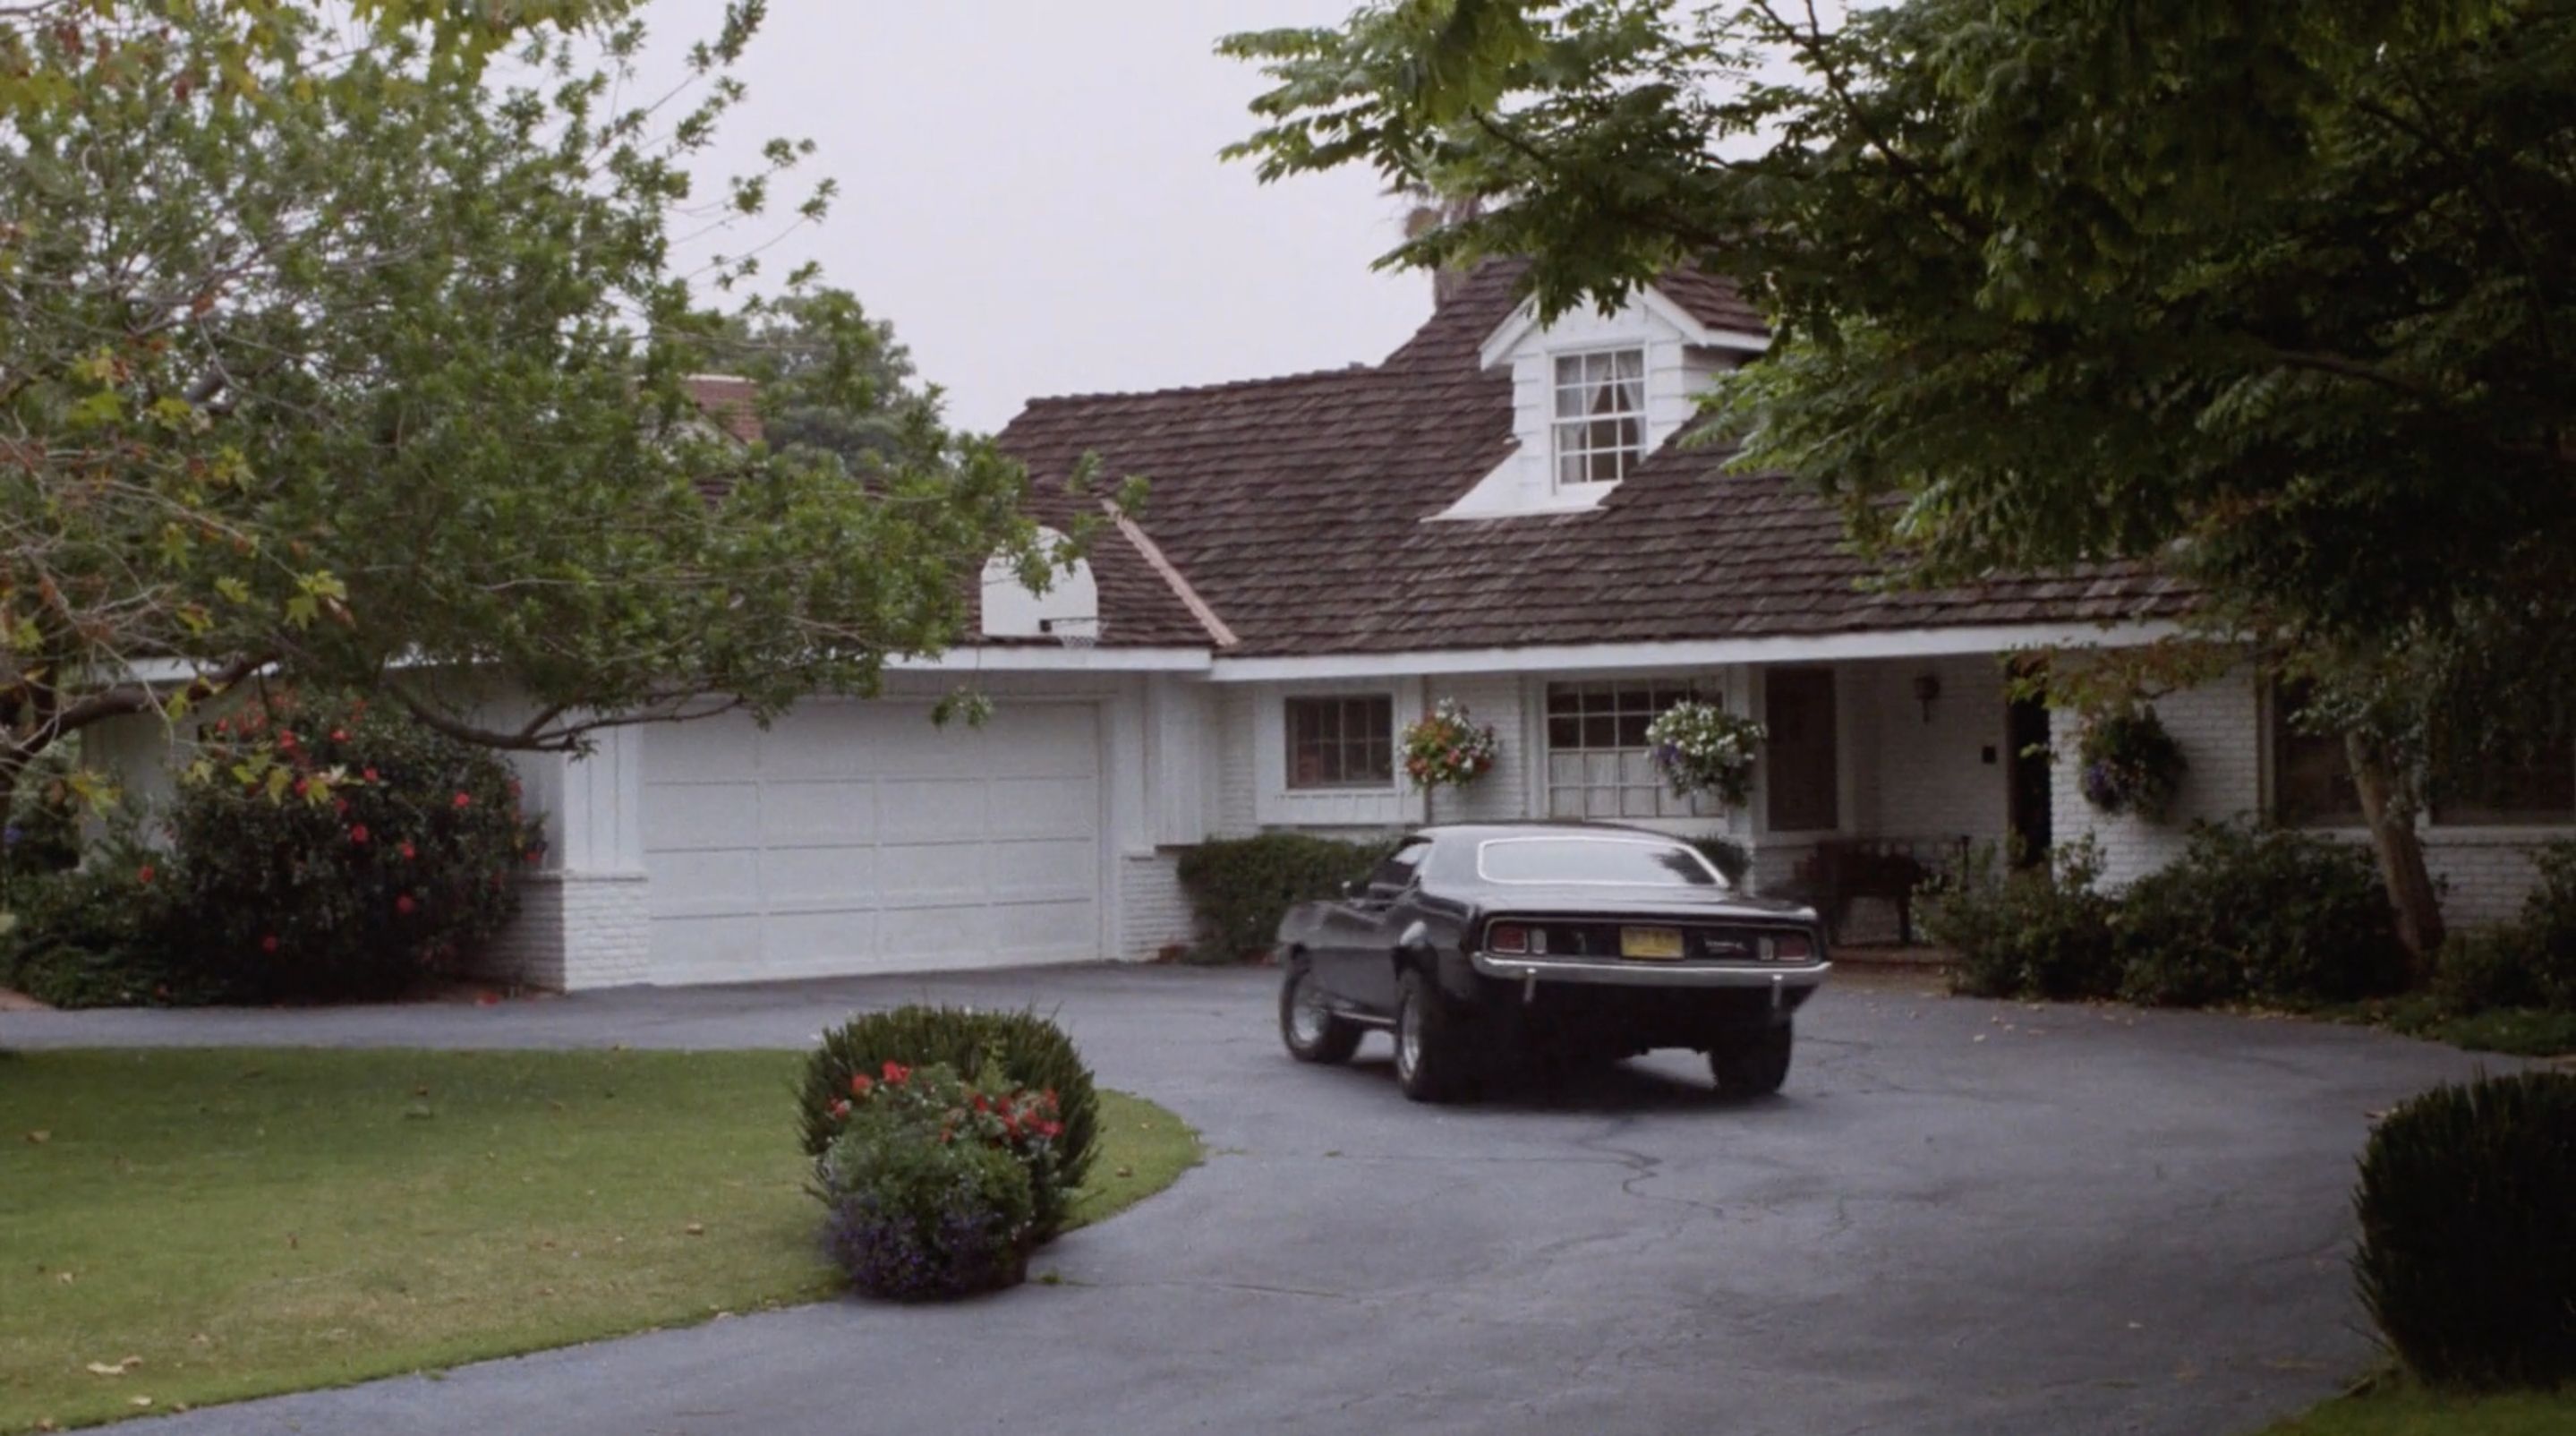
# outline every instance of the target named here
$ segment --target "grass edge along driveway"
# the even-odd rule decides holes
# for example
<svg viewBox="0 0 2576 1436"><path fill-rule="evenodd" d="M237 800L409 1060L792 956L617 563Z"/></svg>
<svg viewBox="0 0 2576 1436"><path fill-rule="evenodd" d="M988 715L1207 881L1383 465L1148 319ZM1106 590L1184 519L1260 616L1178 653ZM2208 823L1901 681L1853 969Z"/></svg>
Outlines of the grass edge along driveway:
<svg viewBox="0 0 2576 1436"><path fill-rule="evenodd" d="M792 1120L799 1052L192 1050L0 1053L0 1432L67 1426L450 1366L835 1295L840 1284L817 1250L818 1222ZM1099 1150L1073 1225L1095 1222L1170 1184L1202 1155L1196 1134L1162 1107L1104 1091Z"/></svg>

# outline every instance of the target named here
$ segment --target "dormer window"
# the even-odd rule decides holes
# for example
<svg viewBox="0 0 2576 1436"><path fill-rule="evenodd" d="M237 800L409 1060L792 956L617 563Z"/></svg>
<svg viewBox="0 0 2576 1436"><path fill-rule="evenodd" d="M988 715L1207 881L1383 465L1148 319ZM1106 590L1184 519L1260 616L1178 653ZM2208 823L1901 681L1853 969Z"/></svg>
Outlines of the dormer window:
<svg viewBox="0 0 2576 1436"><path fill-rule="evenodd" d="M1556 486L1561 490L1620 482L1644 455L1645 406L1644 349L1626 348L1557 356L1554 362L1554 439Z"/></svg>

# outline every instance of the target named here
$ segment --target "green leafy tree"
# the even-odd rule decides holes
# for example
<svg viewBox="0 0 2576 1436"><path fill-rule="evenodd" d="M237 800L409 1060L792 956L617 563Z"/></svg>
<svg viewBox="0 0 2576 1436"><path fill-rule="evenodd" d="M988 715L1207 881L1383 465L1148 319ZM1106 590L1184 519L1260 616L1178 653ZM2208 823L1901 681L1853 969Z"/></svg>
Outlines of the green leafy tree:
<svg viewBox="0 0 2576 1436"><path fill-rule="evenodd" d="M2191 0L2149 7L2101 0L1922 0L1840 16L1777 0L1676 7L1657 0L1379 0L1339 28L1233 36L1223 48L1263 64L1276 84L1254 106L1265 126L1239 148L1271 176L1358 163L1486 208L1414 237L1390 259L1426 265L1519 254L1543 310L1615 300L1677 262L1731 275L1773 318L1771 355L1725 383L1715 402L1745 465L1794 471L1837 500L1898 581L1936 582L2105 562L2148 563L2200 586L2200 630L2318 684L2316 712L2345 729L2388 886L2418 952L2439 944L2440 918L2411 826L2428 754L2462 765L2564 737L2576 683L2576 370L2576 276L2562 255L2576 215L2576 8L2558 0Z"/></svg>
<svg viewBox="0 0 2576 1436"><path fill-rule="evenodd" d="M869 319L856 296L839 289L819 289L755 301L730 317L711 346L711 357L721 370L756 380L764 393L796 396L794 402L773 403L762 419L766 442L777 449L801 449L838 455L854 473L901 457L908 428L918 417L938 415L938 391L919 387L908 351L896 339L890 321ZM811 382L837 366L848 367L822 385Z"/></svg>
<svg viewBox="0 0 2576 1436"><path fill-rule="evenodd" d="M948 432L927 403L884 404L889 336L803 272L756 312L796 314L800 360L772 367L762 402L773 413L878 415L861 477L823 448L739 444L699 417L684 387L732 331L718 307L756 274L763 234L711 255L746 225L768 230L822 219L828 183L773 214L773 193L810 145L772 141L760 169L706 193L690 174L744 89L732 71L764 18L763 0L735 0L674 93L634 98L642 34L626 0L39 0L0 7L0 791L63 738L109 718L184 710L259 674L385 693L440 731L499 747L577 748L596 728L739 708L766 715L813 691L871 692L888 657L937 652L958 633L973 572L999 549L1041 583L1065 547L1042 545L1019 511L1024 474L986 441Z"/></svg>

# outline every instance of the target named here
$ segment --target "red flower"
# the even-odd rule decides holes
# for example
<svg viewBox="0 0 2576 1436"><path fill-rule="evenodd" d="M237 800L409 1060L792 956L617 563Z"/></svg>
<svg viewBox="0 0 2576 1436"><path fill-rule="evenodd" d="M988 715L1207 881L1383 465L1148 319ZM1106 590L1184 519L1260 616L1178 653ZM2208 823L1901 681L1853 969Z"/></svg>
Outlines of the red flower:
<svg viewBox="0 0 2576 1436"><path fill-rule="evenodd" d="M335 813L345 816L349 807L348 801L344 798L334 798L334 805Z"/></svg>
<svg viewBox="0 0 2576 1436"><path fill-rule="evenodd" d="M839 1099L832 1102L827 1110L835 1120L846 1119L851 1110L851 1103L846 1099Z"/></svg>
<svg viewBox="0 0 2576 1436"><path fill-rule="evenodd" d="M261 949L264 953L273 954L279 950L279 940L273 933L262 937L260 944Z"/></svg>
<svg viewBox="0 0 2576 1436"><path fill-rule="evenodd" d="M292 788L293 793L298 796L303 796L308 793L310 784L308 779L300 777L294 781Z"/></svg>
<svg viewBox="0 0 2576 1436"><path fill-rule="evenodd" d="M144 864L138 869L137 876L138 882L144 885L148 885L152 883L155 877L155 867L150 864Z"/></svg>
<svg viewBox="0 0 2576 1436"><path fill-rule="evenodd" d="M883 1081L894 1084L901 1084L909 1077L911 1069L889 1059L883 1064L882 1071Z"/></svg>
<svg viewBox="0 0 2576 1436"><path fill-rule="evenodd" d="M282 749L292 750L298 743L296 735L290 730L281 729L277 735L277 745Z"/></svg>
<svg viewBox="0 0 2576 1436"><path fill-rule="evenodd" d="M1050 1120L1037 1123L1036 1130L1040 1136L1047 1139L1053 1139L1060 1135L1063 1129L1060 1122Z"/></svg>
<svg viewBox="0 0 2576 1436"><path fill-rule="evenodd" d="M865 1097L869 1093L874 1085L874 1081L864 1074L854 1074L851 1080L851 1090L854 1095Z"/></svg>
<svg viewBox="0 0 2576 1436"><path fill-rule="evenodd" d="M985 1095L981 1093L975 1093L971 1095L970 1102L974 1111L981 1113L988 1110L988 1101Z"/></svg>
<svg viewBox="0 0 2576 1436"><path fill-rule="evenodd" d="M471 798L467 793L460 791L454 794L452 806L460 811L467 808L471 805Z"/></svg>
<svg viewBox="0 0 2576 1436"><path fill-rule="evenodd" d="M406 893L398 895L395 906L398 913L407 915L415 911L417 905L412 896Z"/></svg>
<svg viewBox="0 0 2576 1436"><path fill-rule="evenodd" d="M399 855L406 860L410 860L416 857L416 851L413 844L408 841L404 841L399 846Z"/></svg>
<svg viewBox="0 0 2576 1436"><path fill-rule="evenodd" d="M365 824L359 823L352 826L349 830L349 835L352 842L363 845L369 841L369 830Z"/></svg>
<svg viewBox="0 0 2576 1436"><path fill-rule="evenodd" d="M362 770L363 780L370 783L378 782L378 771L372 767L367 767Z"/></svg>
<svg viewBox="0 0 2576 1436"><path fill-rule="evenodd" d="M343 729L334 728L330 735L332 742L345 742L349 739L347 732Z"/></svg>

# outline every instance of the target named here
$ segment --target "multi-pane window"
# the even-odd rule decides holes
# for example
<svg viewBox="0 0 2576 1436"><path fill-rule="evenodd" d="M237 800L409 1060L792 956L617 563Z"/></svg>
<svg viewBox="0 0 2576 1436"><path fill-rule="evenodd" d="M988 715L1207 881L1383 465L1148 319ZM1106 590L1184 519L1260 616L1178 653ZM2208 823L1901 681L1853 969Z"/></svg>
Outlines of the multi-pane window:
<svg viewBox="0 0 2576 1436"><path fill-rule="evenodd" d="M1765 674L1764 755L1769 829L1778 832L1818 832L1839 827L1838 738L1835 672L1824 668L1774 668Z"/></svg>
<svg viewBox="0 0 2576 1436"><path fill-rule="evenodd" d="M2576 824L2576 744L2558 741L2471 759L2444 760L2437 753L2430 772L2430 819L2436 826L2536 826ZM2275 819L2288 826L2359 828L2367 822L2351 772L2345 736L2337 732L2304 732L2297 720L2307 696L2303 685L2285 683L2274 689L2269 738Z"/></svg>
<svg viewBox="0 0 2576 1436"><path fill-rule="evenodd" d="M2501 752L2479 761L2436 762L2431 787L2431 819L2439 826L2556 826L2576 822L2576 746L2562 739L2533 745L2526 752Z"/></svg>
<svg viewBox="0 0 2576 1436"><path fill-rule="evenodd" d="M1694 812L1690 801L1672 796L1652 762L1645 731L1654 718L1672 705L1697 696L1689 684L1676 680L1552 683L1547 688L1548 812L1556 818L1599 818L1681 816Z"/></svg>
<svg viewBox="0 0 2576 1436"><path fill-rule="evenodd" d="M2288 827L2362 827L2365 821L2358 793L2352 778L2345 739L2341 733L2308 731L2298 720L2308 698L2305 685L2285 683L2275 688L2270 709L2269 743L2275 820Z"/></svg>
<svg viewBox="0 0 2576 1436"><path fill-rule="evenodd" d="M1557 487L1620 482L1636 466L1644 453L1644 388L1642 348L1558 356L1554 365L1553 428Z"/></svg>
<svg viewBox="0 0 2576 1436"><path fill-rule="evenodd" d="M1387 695L1364 696L1294 697L1285 700L1286 784L1290 789L1391 788L1394 779L1392 697Z"/></svg>

